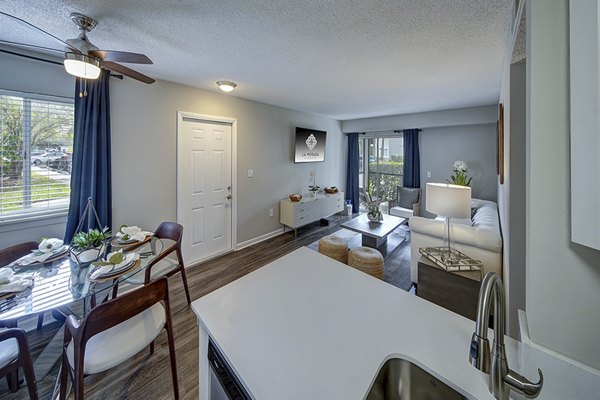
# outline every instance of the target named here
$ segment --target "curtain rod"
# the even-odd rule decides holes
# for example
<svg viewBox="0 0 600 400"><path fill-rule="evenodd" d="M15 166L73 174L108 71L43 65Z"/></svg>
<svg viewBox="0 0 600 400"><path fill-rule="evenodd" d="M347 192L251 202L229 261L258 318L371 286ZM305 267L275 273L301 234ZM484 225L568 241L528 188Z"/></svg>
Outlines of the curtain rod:
<svg viewBox="0 0 600 400"><path fill-rule="evenodd" d="M357 134L361 135L365 135L367 133L365 132L360 132ZM354 132L345 132L344 135L347 135L351 133L356 133Z"/></svg>
<svg viewBox="0 0 600 400"><path fill-rule="evenodd" d="M402 130L394 130L395 133L401 133L404 131ZM418 132L420 132L423 130L421 129L417 129Z"/></svg>
<svg viewBox="0 0 600 400"><path fill-rule="evenodd" d="M55 61L42 58L23 54L3 49L0 49L0 52L25 58L43 62L51 64L63 66L62 62ZM123 79L123 75L119 74L115 74L111 73L110 75L118 79Z"/></svg>

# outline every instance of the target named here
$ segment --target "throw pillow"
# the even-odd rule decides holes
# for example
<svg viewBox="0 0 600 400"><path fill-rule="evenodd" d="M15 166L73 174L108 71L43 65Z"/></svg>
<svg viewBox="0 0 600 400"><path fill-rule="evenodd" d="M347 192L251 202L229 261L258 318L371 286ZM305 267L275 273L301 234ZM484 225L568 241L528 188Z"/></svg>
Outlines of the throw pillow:
<svg viewBox="0 0 600 400"><path fill-rule="evenodd" d="M472 221L478 209L477 207L473 207L472 209L471 207L471 219Z"/></svg>
<svg viewBox="0 0 600 400"><path fill-rule="evenodd" d="M402 208L412 209L414 204L418 201L420 189L418 188L409 188L399 187L397 190L398 202L398 206Z"/></svg>

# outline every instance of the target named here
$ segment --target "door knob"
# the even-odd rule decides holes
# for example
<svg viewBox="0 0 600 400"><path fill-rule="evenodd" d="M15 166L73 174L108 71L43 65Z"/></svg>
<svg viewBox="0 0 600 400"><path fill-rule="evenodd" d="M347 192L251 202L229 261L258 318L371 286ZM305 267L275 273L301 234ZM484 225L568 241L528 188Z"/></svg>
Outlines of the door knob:
<svg viewBox="0 0 600 400"><path fill-rule="evenodd" d="M232 195L230 194L229 194L225 197L229 200L233 199L232 198Z"/></svg>

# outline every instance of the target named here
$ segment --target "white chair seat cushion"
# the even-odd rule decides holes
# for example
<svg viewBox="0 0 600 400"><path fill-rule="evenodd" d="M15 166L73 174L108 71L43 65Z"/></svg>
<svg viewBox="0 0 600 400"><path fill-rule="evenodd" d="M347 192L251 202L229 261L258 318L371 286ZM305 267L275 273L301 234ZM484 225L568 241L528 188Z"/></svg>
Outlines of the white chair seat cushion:
<svg viewBox="0 0 600 400"><path fill-rule="evenodd" d="M0 368L4 367L17 358L19 354L18 344L16 338L11 338L0 342Z"/></svg>
<svg viewBox="0 0 600 400"><path fill-rule="evenodd" d="M165 258L157 263L152 267L151 276L151 280L154 280L165 275L173 270L178 265L177 261L169 258ZM146 272L142 271L137 273L133 276L125 280L131 284L144 284L145 273Z"/></svg>
<svg viewBox="0 0 600 400"><path fill-rule="evenodd" d="M84 375L99 373L111 368L130 358L152 342L160 333L166 322L165 310L161 303L157 303L148 309L126 321L119 324L90 338L86 345L84 359ZM67 355L70 365L74 366L74 348L73 341L67 346Z"/></svg>
<svg viewBox="0 0 600 400"><path fill-rule="evenodd" d="M413 209L404 208L396 206L397 207L392 207L390 210L390 215L391 215L403 218L409 218L413 216Z"/></svg>

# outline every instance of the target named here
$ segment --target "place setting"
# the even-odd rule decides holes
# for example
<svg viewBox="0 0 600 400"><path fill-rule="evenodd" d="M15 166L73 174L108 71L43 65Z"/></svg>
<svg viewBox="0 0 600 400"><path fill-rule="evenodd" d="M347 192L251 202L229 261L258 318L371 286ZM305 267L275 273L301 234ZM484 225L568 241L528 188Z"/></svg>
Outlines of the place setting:
<svg viewBox="0 0 600 400"><path fill-rule="evenodd" d="M122 225L119 230L113 238L111 242L111 247L123 249L125 251L131 250L139 247L144 244L149 242L153 236L153 232L147 231L143 231L140 227L136 226L132 226Z"/></svg>
<svg viewBox="0 0 600 400"><path fill-rule="evenodd" d="M69 246L64 244L63 240L56 238L43 238L40 243L37 249L32 250L31 252L9 264L8 267L14 268L29 267L37 266L58 260L64 257L68 254Z"/></svg>
<svg viewBox="0 0 600 400"><path fill-rule="evenodd" d="M122 249L109 253L106 258L91 263L92 267L87 276L89 281L94 282L101 282L110 279L118 278L134 269L140 265L140 254L135 252L124 253Z"/></svg>

